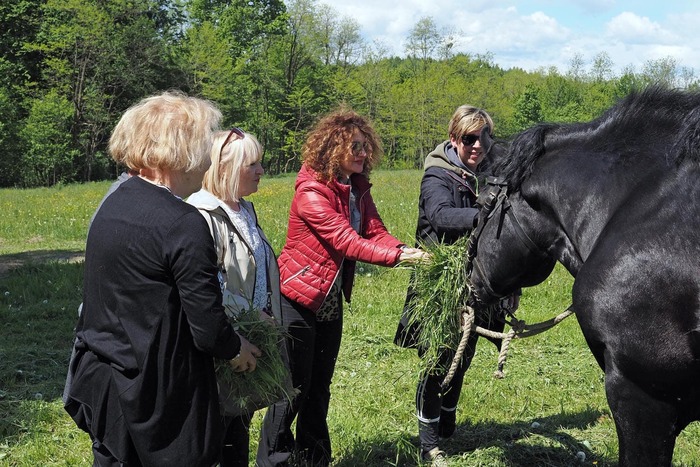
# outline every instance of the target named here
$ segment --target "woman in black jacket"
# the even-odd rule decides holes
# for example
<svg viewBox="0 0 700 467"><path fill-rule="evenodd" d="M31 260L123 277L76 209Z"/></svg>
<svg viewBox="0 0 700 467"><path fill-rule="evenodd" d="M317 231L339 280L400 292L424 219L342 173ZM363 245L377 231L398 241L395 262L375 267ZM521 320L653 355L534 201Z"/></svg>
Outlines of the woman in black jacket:
<svg viewBox="0 0 700 467"><path fill-rule="evenodd" d="M230 360L235 371L253 371L259 350L235 333L224 313L214 248L207 224L197 209L181 200L200 188L203 176L209 166L213 132L222 116L212 103L177 93L166 93L145 99L128 110L112 132L109 149L112 157L135 173L104 200L89 229L86 248L82 311L76 329L75 350L71 359L64 406L79 427L91 435L94 465L165 466L212 466L218 463L223 429L219 411L213 357Z"/></svg>
<svg viewBox="0 0 700 467"><path fill-rule="evenodd" d="M468 105L463 105L457 108L450 121L448 128L449 139L441 143L426 157L420 192L416 239L419 244L444 243L450 244L467 234L476 226L479 211L475 206L478 193L477 171L485 156L479 139L482 129L487 126L492 133L494 127L493 120L484 110ZM460 394L464 375L474 354L477 336L474 332L470 338L457 371L446 389L442 390L440 386L445 374L422 374L417 388L416 404L422 460L444 466L446 454L438 448L439 437L448 438L454 433L456 425L456 409ZM395 343L405 347L415 347L415 326L407 327L407 316L404 312L396 334ZM406 304L410 302L413 291L409 289ZM419 355L423 353L423 349L418 348ZM454 356L448 355L450 363Z"/></svg>

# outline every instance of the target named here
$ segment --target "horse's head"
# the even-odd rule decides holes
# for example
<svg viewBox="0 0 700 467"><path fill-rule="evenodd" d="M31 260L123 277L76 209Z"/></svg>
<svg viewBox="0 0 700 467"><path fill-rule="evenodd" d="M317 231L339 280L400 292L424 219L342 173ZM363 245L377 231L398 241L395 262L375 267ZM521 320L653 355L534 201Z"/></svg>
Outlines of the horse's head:
<svg viewBox="0 0 700 467"><path fill-rule="evenodd" d="M551 272L556 262L542 245L547 245L546 226L550 223L523 199L519 193L509 195L507 184L498 178L490 178L478 201L481 206L480 219L472 238L470 254L472 260L471 281L473 294L478 301L485 305L491 304L523 287L535 285L543 281Z"/></svg>

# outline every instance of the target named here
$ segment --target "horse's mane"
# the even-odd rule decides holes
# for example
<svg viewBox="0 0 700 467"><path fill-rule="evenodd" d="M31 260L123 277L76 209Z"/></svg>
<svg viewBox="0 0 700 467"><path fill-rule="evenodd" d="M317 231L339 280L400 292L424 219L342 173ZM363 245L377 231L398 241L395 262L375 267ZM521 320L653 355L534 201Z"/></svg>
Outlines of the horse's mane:
<svg viewBox="0 0 700 467"><path fill-rule="evenodd" d="M612 143L617 142L627 150L631 147L649 147L662 148L669 161L679 165L687 161L700 162L700 93L670 89L657 86L652 86L640 91L632 92L596 119L585 123L560 124L548 123L537 124L514 137L505 156L494 161L493 173L505 179L512 190L517 190L532 172L535 163L547 149L567 141L571 144L589 146L593 151L609 149Z"/></svg>

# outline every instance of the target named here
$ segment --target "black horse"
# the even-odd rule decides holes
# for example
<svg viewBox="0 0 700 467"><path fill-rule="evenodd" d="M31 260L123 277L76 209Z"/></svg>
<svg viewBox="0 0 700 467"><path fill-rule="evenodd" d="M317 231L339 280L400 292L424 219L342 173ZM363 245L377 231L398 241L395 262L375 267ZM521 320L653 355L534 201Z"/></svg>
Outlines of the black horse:
<svg viewBox="0 0 700 467"><path fill-rule="evenodd" d="M484 190L493 200L484 207L471 274L474 297L486 305L522 287L540 283L550 274L557 260L573 275L572 306L589 347L604 372L607 399L615 422L619 443L620 466L670 466L677 435L691 422L700 419L700 94L654 88L631 94L590 123L559 125L541 124L519 134L507 145L486 141L490 152L497 154L492 171L501 181Z"/></svg>

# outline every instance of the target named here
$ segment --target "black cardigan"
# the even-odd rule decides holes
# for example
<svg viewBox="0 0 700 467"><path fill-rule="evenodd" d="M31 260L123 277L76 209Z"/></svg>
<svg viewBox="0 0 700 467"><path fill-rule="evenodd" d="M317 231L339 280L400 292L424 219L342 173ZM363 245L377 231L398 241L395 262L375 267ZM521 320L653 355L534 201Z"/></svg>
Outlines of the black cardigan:
<svg viewBox="0 0 700 467"><path fill-rule="evenodd" d="M83 310L76 330L78 356L71 365L73 379L66 408L80 426L115 454L138 457L143 465L214 465L220 448L221 432L216 384L212 356L230 359L240 350L240 339L227 322L222 305L213 242L205 220L198 211L162 188L133 176L107 198L95 218L89 231L86 249Z"/></svg>

